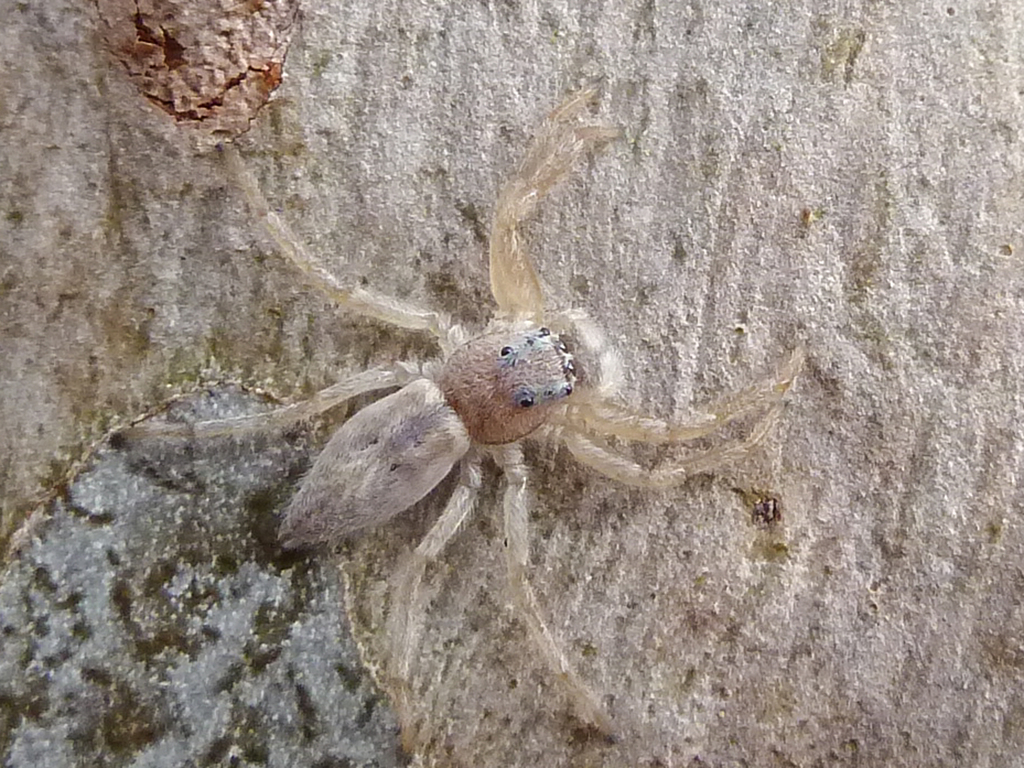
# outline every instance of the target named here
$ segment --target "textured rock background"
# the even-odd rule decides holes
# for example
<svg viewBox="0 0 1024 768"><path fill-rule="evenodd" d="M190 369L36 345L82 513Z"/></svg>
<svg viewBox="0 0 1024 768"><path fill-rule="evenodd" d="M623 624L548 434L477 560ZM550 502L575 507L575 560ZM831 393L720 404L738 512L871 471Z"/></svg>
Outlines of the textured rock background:
<svg viewBox="0 0 1024 768"><path fill-rule="evenodd" d="M304 440L291 439L230 444L212 441L104 447L36 526L36 543L24 548L0 585L3 642L0 657L5 725L1 741L6 766L350 765L400 765L395 719L364 672L340 605L340 583L335 570L323 562L280 553L273 510L307 459ZM173 404L168 415L175 420L229 416L269 407L228 387Z"/></svg>
<svg viewBox="0 0 1024 768"><path fill-rule="evenodd" d="M621 489L544 445L527 451L536 476L533 582L572 658L622 723L623 739L611 748L578 726L506 606L493 493L431 578L437 589L415 681L425 719L419 748L427 761L464 765L1013 765L1024 745L1021 470L1024 153L1024 10L1012 3L953 4L567 3L307 5L303 10L277 93L240 144L272 199L311 249L338 274L481 323L489 314L484 244L492 201L545 110L582 81L604 81L600 116L626 134L559 192L532 229L532 246L555 306L589 309L623 352L630 374L629 400L670 416L765 375L797 342L806 344L809 362L777 433L755 461L656 495ZM0 182L0 479L7 536L104 430L205 381L234 378L292 400L366 365L431 355L430 341L338 315L274 253L208 142L147 102L105 46L98 10L81 4L1 3ZM370 653L389 568L437 514L436 498L348 554L353 616ZM55 722L61 706L51 669L40 705L3 690L5 759L24 732ZM41 525L38 540L6 573L7 589L59 544L70 560L91 555ZM767 532L750 520L752 490L781 499L784 523ZM5 642L45 643L46 634L5 610ZM150 764L132 740L109 764ZM113 565L94 582L107 590L118 573Z"/></svg>

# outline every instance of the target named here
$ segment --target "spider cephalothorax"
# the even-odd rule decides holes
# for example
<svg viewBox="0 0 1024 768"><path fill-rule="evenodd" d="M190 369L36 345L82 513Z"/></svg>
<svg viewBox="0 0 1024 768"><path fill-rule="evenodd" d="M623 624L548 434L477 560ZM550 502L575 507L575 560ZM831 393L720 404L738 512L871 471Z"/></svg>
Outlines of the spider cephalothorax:
<svg viewBox="0 0 1024 768"><path fill-rule="evenodd" d="M461 418L472 440L489 445L509 443L521 439L535 430L546 420L551 408L572 394L576 380L573 358L560 338L547 328L529 325L521 331L491 333L473 340L455 350L445 364L439 379L439 385L448 402Z"/></svg>
<svg viewBox="0 0 1024 768"><path fill-rule="evenodd" d="M417 709L412 696L413 659L425 605L421 584L427 564L438 556L472 511L480 492L482 460L492 459L504 473L502 538L511 591L538 652L568 692L580 718L610 734L615 728L606 707L579 677L545 622L526 575L529 558L527 470L518 441L533 434L560 440L580 462L618 481L642 488L666 488L741 457L766 437L780 409L780 402L802 365L799 349L773 379L711 404L708 413L688 423L672 423L648 417L618 402L618 359L599 331L580 311L546 314L539 280L518 227L581 156L617 136L617 131L581 121L595 92L586 90L574 95L548 116L517 173L500 194L490 241L491 290L498 306L495 320L479 336L468 335L442 315L381 296L363 288L344 286L305 251L289 229L270 208L236 152L226 152L233 173L285 256L342 307L405 329L432 332L445 357L440 366L400 365L353 374L302 403L248 419L207 422L189 428L188 435L220 435L284 425L320 414L357 395L398 386L397 391L359 411L333 434L286 509L279 534L284 547L331 547L354 533L382 524L426 495L459 463L460 480L438 521L396 573L385 641L387 673L383 676L410 743L418 739ZM651 468L640 466L616 446L616 442L677 443L707 435L733 420L752 413L761 414L747 438L678 457ZM543 325L546 321L575 337L588 366L577 379L574 359L560 337ZM173 428L138 427L133 434L178 434Z"/></svg>

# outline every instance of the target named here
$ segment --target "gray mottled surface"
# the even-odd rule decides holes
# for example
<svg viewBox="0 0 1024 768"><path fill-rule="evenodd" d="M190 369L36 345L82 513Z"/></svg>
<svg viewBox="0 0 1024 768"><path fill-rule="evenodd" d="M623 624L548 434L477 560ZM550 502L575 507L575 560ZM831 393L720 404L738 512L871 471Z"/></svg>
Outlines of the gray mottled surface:
<svg viewBox="0 0 1024 768"><path fill-rule="evenodd" d="M400 764L396 723L375 689L362 678L360 657L339 607L341 586L334 571L306 558L283 555L276 543L275 509L294 478L309 462L301 440L257 441L177 441L103 447L62 496L35 520L32 541L26 541L0 585L0 675L6 722L0 744L7 767L293 765L393 766ZM236 415L266 407L254 398L225 387L173 405L169 416L176 421Z"/></svg>
<svg viewBox="0 0 1024 768"><path fill-rule="evenodd" d="M603 80L601 118L624 129L624 138L578 174L541 213L530 237L554 307L582 306L602 322L628 364L630 401L670 416L764 375L798 342L807 346L808 363L777 433L754 461L660 494L627 491L584 470L550 446L529 447L535 494L533 578L556 632L623 725L623 741L611 748L578 727L506 606L493 492L430 578L437 592L417 666L424 762L462 765L1013 765L1024 744L1021 494L1024 333L1023 12L1018 3L960 3L482 3L433 7L418 3L307 5L284 68L284 83L240 144L266 192L314 252L340 276L480 322L489 316L484 243L491 204L544 111L581 81ZM277 257L214 154L143 101L104 50L90 6L7 2L1 11L0 174L0 465L5 531L10 533L101 431L200 381L233 375L293 399L367 365L433 354L429 341L338 315ZM371 652L394 561L425 530L441 499L434 499L361 545L347 563L357 630ZM751 490L782 501L783 524L765 532L750 521Z"/></svg>

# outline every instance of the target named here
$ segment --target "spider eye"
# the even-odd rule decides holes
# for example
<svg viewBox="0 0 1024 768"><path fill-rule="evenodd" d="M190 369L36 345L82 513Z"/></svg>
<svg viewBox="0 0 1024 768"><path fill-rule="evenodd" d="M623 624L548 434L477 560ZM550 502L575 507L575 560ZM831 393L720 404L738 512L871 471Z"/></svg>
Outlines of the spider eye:
<svg viewBox="0 0 1024 768"><path fill-rule="evenodd" d="M538 335L542 337L550 336L551 332L550 329L546 327L541 327L538 331Z"/></svg>
<svg viewBox="0 0 1024 768"><path fill-rule="evenodd" d="M501 357L506 357L512 354L514 350L511 346L506 346L501 349L499 353Z"/></svg>
<svg viewBox="0 0 1024 768"><path fill-rule="evenodd" d="M529 394L522 394L517 399L517 404L522 408L530 408L535 404L535 400L533 396Z"/></svg>

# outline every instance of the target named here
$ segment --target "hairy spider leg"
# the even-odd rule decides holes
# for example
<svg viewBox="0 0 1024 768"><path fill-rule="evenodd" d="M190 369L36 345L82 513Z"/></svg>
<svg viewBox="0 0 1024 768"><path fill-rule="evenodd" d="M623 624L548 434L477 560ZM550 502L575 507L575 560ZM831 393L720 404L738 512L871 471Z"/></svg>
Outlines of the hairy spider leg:
<svg viewBox="0 0 1024 768"><path fill-rule="evenodd" d="M394 580L393 607L388 617L387 634L389 641L391 660L391 674L398 692L396 707L403 721L408 720L412 709L409 702L412 661L422 627L426 606L421 604L419 591L427 565L439 556L448 542L456 533L475 507L482 481L479 456L472 452L463 460L460 481L441 515L421 542L401 566ZM410 723L403 722L403 739L416 740Z"/></svg>
<svg viewBox="0 0 1024 768"><path fill-rule="evenodd" d="M619 136L618 130L596 125L573 125L596 95L596 88L586 88L574 94L550 114L534 138L515 176L505 185L499 196L490 238L490 276L492 292L502 314L516 318L542 322L544 301L540 281L518 227L535 211L538 204L582 156Z"/></svg>
<svg viewBox="0 0 1024 768"><path fill-rule="evenodd" d="M777 404L789 389L802 368L804 357L804 349L797 347L780 367L775 377L768 382L754 385L715 400L705 408L705 413L693 416L690 420L677 422L658 419L612 401L606 397L594 397L585 392L568 408L564 416L552 420L576 430L619 439L658 444L687 441L708 435L736 419Z"/></svg>
<svg viewBox="0 0 1024 768"><path fill-rule="evenodd" d="M170 422L157 423L149 419L120 431L119 437L126 440L149 438L188 437L206 438L238 435L249 432L283 428L302 421L310 420L350 399L362 394L404 384L415 375L401 368L391 369L372 369L358 373L318 392L307 400L254 415L203 421L191 424Z"/></svg>
<svg viewBox="0 0 1024 768"><path fill-rule="evenodd" d="M416 307L411 303L400 301L357 286L346 286L319 262L310 256L284 219L273 210L263 194L255 177L243 161L237 148L232 145L222 145L222 151L230 171L243 191L250 207L285 258L302 272L308 280L345 309L408 330L427 331L436 337L444 351L448 352L451 321L445 314Z"/></svg>
<svg viewBox="0 0 1024 768"><path fill-rule="evenodd" d="M544 620L535 594L527 576L529 553L529 509L527 489L527 470L524 463L521 449L518 444L511 444L494 450L495 459L504 472L506 484L503 501L506 560L510 587L516 604L524 618L529 634L555 676L565 688L580 717L609 737L614 735L613 721L592 690L582 681Z"/></svg>
<svg viewBox="0 0 1024 768"><path fill-rule="evenodd" d="M691 475L707 472L746 457L770 432L782 410L782 403L777 403L757 422L749 435L744 439L694 453L682 458L648 469L606 446L600 440L573 429L563 430L563 440L574 457L583 464L621 483L639 488L662 489L681 484Z"/></svg>

